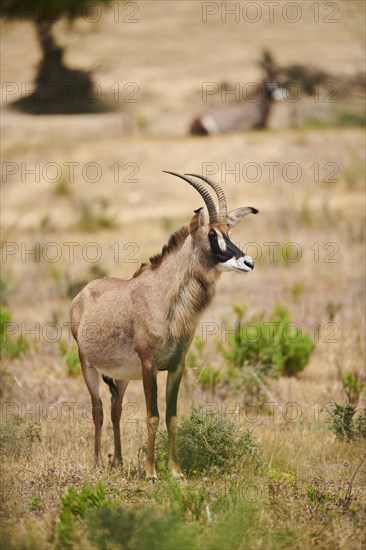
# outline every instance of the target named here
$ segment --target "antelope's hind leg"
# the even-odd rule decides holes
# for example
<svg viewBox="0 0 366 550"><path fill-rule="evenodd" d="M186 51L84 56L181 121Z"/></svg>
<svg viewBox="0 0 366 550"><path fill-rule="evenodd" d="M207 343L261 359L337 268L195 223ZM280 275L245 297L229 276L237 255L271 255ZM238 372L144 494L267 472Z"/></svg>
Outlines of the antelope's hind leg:
<svg viewBox="0 0 366 550"><path fill-rule="evenodd" d="M108 384L111 395L111 418L113 427L114 439L114 455L112 465L115 466L123 464L120 430L120 423L123 398L129 381L121 380L115 380L103 375L103 380Z"/></svg>
<svg viewBox="0 0 366 550"><path fill-rule="evenodd" d="M150 361L142 361L143 382L147 411L148 449L145 464L145 468L146 480L153 482L158 479L157 478L154 459L156 433L158 429L159 421L159 415L157 401L157 372Z"/></svg>
<svg viewBox="0 0 366 550"><path fill-rule="evenodd" d="M94 448L95 466L101 466L101 437L103 421L103 407L99 392L99 375L96 369L88 364L80 354L80 359L83 377L91 397L92 407L92 413L95 430L95 444Z"/></svg>

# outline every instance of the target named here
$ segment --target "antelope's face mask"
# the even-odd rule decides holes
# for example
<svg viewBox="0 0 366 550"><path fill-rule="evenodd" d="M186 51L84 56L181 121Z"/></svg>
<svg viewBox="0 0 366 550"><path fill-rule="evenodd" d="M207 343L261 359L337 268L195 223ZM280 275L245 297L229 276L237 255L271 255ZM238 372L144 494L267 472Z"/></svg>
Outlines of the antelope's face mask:
<svg viewBox="0 0 366 550"><path fill-rule="evenodd" d="M236 246L230 239L228 235L222 232L216 227L212 227L209 231L208 238L217 269L221 271L234 271L241 274L252 271L254 268L254 263L251 257L247 255Z"/></svg>
<svg viewBox="0 0 366 550"><path fill-rule="evenodd" d="M205 202L209 215L209 225L207 226L205 221L204 210L202 207L194 211L196 213L191 220L189 227L189 233L196 244L204 254L208 253L210 256L209 263L213 262L216 268L220 271L234 271L238 273L245 273L254 270L254 263L251 257L247 255L232 242L229 236L229 231L237 225L243 218L249 214L258 214L258 209L249 206L236 208L228 213L226 197L221 187L211 179L197 174L181 174L174 172L166 172L184 180L197 190ZM219 202L219 213L217 210L211 195L201 183L196 181L196 179L202 180L210 187L214 190Z"/></svg>

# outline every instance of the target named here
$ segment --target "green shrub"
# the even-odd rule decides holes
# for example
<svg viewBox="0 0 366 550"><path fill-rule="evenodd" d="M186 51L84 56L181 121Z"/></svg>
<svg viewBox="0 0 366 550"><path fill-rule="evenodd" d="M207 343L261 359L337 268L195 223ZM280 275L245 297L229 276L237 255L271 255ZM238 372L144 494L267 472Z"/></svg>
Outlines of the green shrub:
<svg viewBox="0 0 366 550"><path fill-rule="evenodd" d="M330 418L327 421L328 427L336 436L338 439L343 440L345 439L349 441L359 437L366 438L366 409L364 409L357 415L356 405L349 403L341 405L334 402L326 409Z"/></svg>
<svg viewBox="0 0 366 550"><path fill-rule="evenodd" d="M366 408L360 412L360 413L354 420L354 429L355 435L359 437L366 438Z"/></svg>
<svg viewBox="0 0 366 550"><path fill-rule="evenodd" d="M329 321L329 322L333 322L335 318L336 314L340 312L342 308L342 304L338 303L339 302L328 301L326 304L325 308Z"/></svg>
<svg viewBox="0 0 366 550"><path fill-rule="evenodd" d="M316 344L308 333L302 334L301 330L292 324L288 310L277 304L272 318L267 321L263 321L256 316L252 317L248 323L243 325L242 321L245 314L245 309L236 307L234 311L236 315L235 331L228 334L226 343L220 346L223 355L228 362L228 365L237 368L242 368L246 365L258 367L262 366L262 376L267 374L292 376L304 369Z"/></svg>
<svg viewBox="0 0 366 550"><path fill-rule="evenodd" d="M67 196L71 195L71 191L70 184L69 180L63 177L56 182L56 183L54 187L53 192L56 196Z"/></svg>
<svg viewBox="0 0 366 550"><path fill-rule="evenodd" d="M78 491L74 486L69 486L62 500L59 520L56 529L57 537L56 548L60 549L69 548L73 548L77 542L78 535L78 531L83 525L81 520L85 519L87 512L93 509L97 509L110 502L106 497L106 490L104 485L101 484L94 488L88 485L84 486L82 490Z"/></svg>
<svg viewBox="0 0 366 550"><path fill-rule="evenodd" d="M183 420L177 430L177 450L179 463L183 471L188 475L206 472L213 468L223 471L229 471L246 458L258 456L261 448L250 430L240 431L235 423L216 414L204 414L192 409L191 415ZM167 434L159 431L158 438L158 454L165 459L167 455Z"/></svg>
<svg viewBox="0 0 366 550"><path fill-rule="evenodd" d="M7 304L7 300L13 291L12 280L11 272L8 270L3 268L5 267L3 266L1 271L0 278L0 304L4 304L5 305Z"/></svg>
<svg viewBox="0 0 366 550"><path fill-rule="evenodd" d="M28 348L28 343L26 342L25 335L21 332L15 339L9 334L7 334L7 326L11 321L11 313L9 309L5 308L0 308L0 354L7 357L13 358L17 357L25 352Z"/></svg>
<svg viewBox="0 0 366 550"><path fill-rule="evenodd" d="M349 109L345 108L336 112L335 118L335 122L336 126L344 127L349 126L364 127L366 123L366 118L364 110L359 112Z"/></svg>
<svg viewBox="0 0 366 550"><path fill-rule="evenodd" d="M42 498L38 495L35 495L28 503L28 509L31 511L37 511L42 510L43 506Z"/></svg>
<svg viewBox="0 0 366 550"><path fill-rule="evenodd" d="M223 379L223 373L208 363L203 366L198 378L197 382L201 387L203 389L209 389L212 395L214 395L217 386Z"/></svg>
<svg viewBox="0 0 366 550"><path fill-rule="evenodd" d="M297 301L300 299L304 292L304 287L303 283L295 283L292 288L291 291L293 298Z"/></svg>
<svg viewBox="0 0 366 550"><path fill-rule="evenodd" d="M61 356L65 357L67 369L67 373L69 377L76 377L80 375L81 371L81 366L77 348L74 344L68 352L68 347L65 340L60 340L59 345L59 351Z"/></svg>
<svg viewBox="0 0 366 550"><path fill-rule="evenodd" d="M196 382L203 390L211 390L212 395L214 395L216 387L223 379L223 375L221 371L214 367L204 359L204 354L205 344L199 336L195 336L193 343L193 348L188 351L186 363L187 367L196 370Z"/></svg>
<svg viewBox="0 0 366 550"><path fill-rule="evenodd" d="M268 482L269 494L272 502L275 497L283 492L286 488L295 484L295 477L292 473L285 472L272 468L270 468L268 472Z"/></svg>
<svg viewBox="0 0 366 550"><path fill-rule="evenodd" d="M350 403L357 403L361 394L365 387L366 383L362 380L361 376L355 373L349 371L344 374L341 379L345 392Z"/></svg>
<svg viewBox="0 0 366 550"><path fill-rule="evenodd" d="M200 526L182 523L179 516L171 510L161 510L151 506L136 506L123 508L115 507L106 504L89 515L87 522L89 538L99 550L107 550L112 549L119 550L169 550L197 548L194 535L200 531Z"/></svg>
<svg viewBox="0 0 366 550"><path fill-rule="evenodd" d="M202 367L203 359L203 351L205 345L201 337L195 336L193 341L192 348L188 351L187 356L186 363L187 367L194 369L198 369Z"/></svg>

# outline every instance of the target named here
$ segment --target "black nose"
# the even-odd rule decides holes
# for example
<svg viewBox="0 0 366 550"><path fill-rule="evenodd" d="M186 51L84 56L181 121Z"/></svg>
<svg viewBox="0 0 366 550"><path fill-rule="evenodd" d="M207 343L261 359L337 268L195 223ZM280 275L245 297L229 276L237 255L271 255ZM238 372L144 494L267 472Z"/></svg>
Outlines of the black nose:
<svg viewBox="0 0 366 550"><path fill-rule="evenodd" d="M252 259L250 258L248 258L244 260L245 265L251 268L252 269L254 269L254 263Z"/></svg>

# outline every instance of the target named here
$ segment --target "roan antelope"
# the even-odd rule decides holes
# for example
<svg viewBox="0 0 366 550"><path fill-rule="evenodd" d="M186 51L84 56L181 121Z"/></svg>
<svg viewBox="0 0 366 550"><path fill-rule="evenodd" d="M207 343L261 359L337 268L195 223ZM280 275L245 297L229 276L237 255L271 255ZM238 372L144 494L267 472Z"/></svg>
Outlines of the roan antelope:
<svg viewBox="0 0 366 550"><path fill-rule="evenodd" d="M189 130L192 135L204 136L223 133L265 128L267 125L273 103L276 98L275 92L277 87L276 78L278 69L272 55L269 51L264 51L261 60L259 64L264 74L262 81L257 85L250 83L245 97L239 101L233 102L211 109L195 118L192 122Z"/></svg>
<svg viewBox="0 0 366 550"><path fill-rule="evenodd" d="M205 222L204 208L197 209L189 224L172 235L160 254L150 258L150 265L142 264L132 278L126 281L112 276L90 282L73 300L71 310L72 332L78 346L83 375L91 397L93 418L95 429L95 462L100 460L103 411L99 393L99 373L109 386L111 397L111 416L114 434L114 464L122 463L120 424L123 397L129 380L142 379L147 409L148 451L144 466L148 481L156 479L154 460L155 438L159 422L159 415L157 403L157 371L168 371L166 394L166 422L169 440L168 467L174 477L183 477L176 458L177 397L185 363L185 356L192 341L199 318L214 296L216 282L222 271L249 272L254 268L253 260L238 248L230 239L230 230L247 215L259 212L253 207L242 207L227 213L227 205L224 193L219 185L208 179L198 175L167 172L184 180L196 189L205 203L209 213L209 224ZM197 179L203 180L215 191L219 202L219 213L208 190Z"/></svg>
<svg viewBox="0 0 366 550"><path fill-rule="evenodd" d="M195 118L192 122L189 130L191 135L204 136L239 131L245 131L253 129L261 129L266 127L272 104L275 98L275 94L274 90L269 83L263 81L251 94L247 94L247 99L236 103L230 103L224 106L214 108Z"/></svg>

